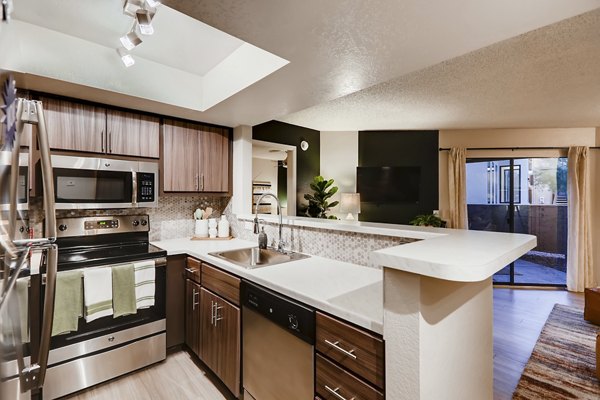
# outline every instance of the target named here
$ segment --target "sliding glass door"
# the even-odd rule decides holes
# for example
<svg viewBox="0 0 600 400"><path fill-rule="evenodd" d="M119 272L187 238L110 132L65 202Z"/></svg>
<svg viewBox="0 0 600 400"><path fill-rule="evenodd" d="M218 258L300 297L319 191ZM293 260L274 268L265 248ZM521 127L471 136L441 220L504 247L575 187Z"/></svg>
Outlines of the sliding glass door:
<svg viewBox="0 0 600 400"><path fill-rule="evenodd" d="M493 280L496 284L547 286L564 286L566 282L567 212L567 158L512 158L510 159L468 159L467 164L467 194L469 229L502 232L526 233L536 235L538 240L538 246L494 275Z"/></svg>

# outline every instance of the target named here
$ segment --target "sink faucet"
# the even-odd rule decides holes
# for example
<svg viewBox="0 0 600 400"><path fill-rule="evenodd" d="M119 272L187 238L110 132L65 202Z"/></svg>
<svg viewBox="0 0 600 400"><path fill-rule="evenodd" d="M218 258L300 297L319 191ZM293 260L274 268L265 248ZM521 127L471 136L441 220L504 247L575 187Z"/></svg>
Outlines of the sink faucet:
<svg viewBox="0 0 600 400"><path fill-rule="evenodd" d="M254 233L257 234L261 231L259 229L258 208L260 203L263 198L268 196L272 197L276 200L277 204L277 209L279 216L279 225L278 229L279 239L277 247L277 251L284 252L284 244L282 240L282 216L280 202L278 198L274 194L270 193L263 193L259 198L256 204L256 211L254 221Z"/></svg>

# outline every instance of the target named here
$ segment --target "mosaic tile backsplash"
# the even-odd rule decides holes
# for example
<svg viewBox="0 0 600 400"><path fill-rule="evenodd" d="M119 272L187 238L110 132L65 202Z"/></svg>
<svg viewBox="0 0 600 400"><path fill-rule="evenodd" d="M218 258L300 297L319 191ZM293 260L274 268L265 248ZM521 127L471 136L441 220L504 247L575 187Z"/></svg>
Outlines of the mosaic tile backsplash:
<svg viewBox="0 0 600 400"><path fill-rule="evenodd" d="M194 230L193 212L198 208L213 207L213 217L219 217L229 202L229 197L211 197L196 195L165 194L159 196L158 207L154 208L120 209L82 210L57 210L57 218L85 216L122 215L149 214L150 220L150 240L154 241L185 237L191 237ZM44 216L40 201L31 201L29 213L30 224L35 230L37 237L42 231L42 225Z"/></svg>
<svg viewBox="0 0 600 400"><path fill-rule="evenodd" d="M239 220L231 211L230 197L211 197L196 195L164 194L159 197L159 205L155 208L98 210L57 210L57 218L84 216L148 214L150 218L150 240L154 241L188 237L192 236L194 229L193 211L197 208L213 207L213 218L225 214L230 223L231 235L237 238L257 242L257 235L245 228L246 221ZM377 267L370 262L369 257L371 251L413 242L416 239L322 229L293 226L283 226L282 233L285 249L370 267ZM34 229L38 238L41 234L43 225L43 211L39 199L32 199L29 212L30 224ZM278 235L278 225L267 221L264 225L269 239L269 246L276 246Z"/></svg>
<svg viewBox="0 0 600 400"><path fill-rule="evenodd" d="M418 239L397 237L322 229L284 225L282 231L283 240L285 249L370 267L378 267L370 262L370 252L381 249L413 242ZM245 228L246 221L239 220L232 214L230 204L224 210L230 223L232 235L241 239L257 242L257 235ZM264 224L269 246L276 246L278 238L278 224L268 222Z"/></svg>

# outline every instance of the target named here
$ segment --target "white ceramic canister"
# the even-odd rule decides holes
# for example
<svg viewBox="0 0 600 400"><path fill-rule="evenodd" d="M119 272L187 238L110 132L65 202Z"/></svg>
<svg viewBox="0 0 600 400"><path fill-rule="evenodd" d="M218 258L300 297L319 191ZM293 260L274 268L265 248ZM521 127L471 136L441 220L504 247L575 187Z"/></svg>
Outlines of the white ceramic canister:
<svg viewBox="0 0 600 400"><path fill-rule="evenodd" d="M204 219L202 220L196 220L195 223L195 235L199 237L208 237L209 235L208 220Z"/></svg>
<svg viewBox="0 0 600 400"><path fill-rule="evenodd" d="M218 224L218 237L223 238L229 237L229 233L230 227L229 223L225 215L222 215L220 220Z"/></svg>

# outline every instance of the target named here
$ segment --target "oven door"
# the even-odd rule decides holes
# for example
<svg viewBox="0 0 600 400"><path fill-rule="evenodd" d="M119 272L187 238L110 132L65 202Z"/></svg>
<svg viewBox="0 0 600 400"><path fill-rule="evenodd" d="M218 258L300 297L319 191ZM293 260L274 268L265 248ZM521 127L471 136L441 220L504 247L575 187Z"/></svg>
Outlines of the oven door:
<svg viewBox="0 0 600 400"><path fill-rule="evenodd" d="M143 309L138 309L136 314L119 317L107 316L87 323L84 318L80 318L77 331L55 336L51 339L46 378L42 392L44 399L55 399L86 388L166 359L166 320L165 315L166 293L166 258L155 259L155 306ZM59 264L59 274L61 269Z"/></svg>
<svg viewBox="0 0 600 400"><path fill-rule="evenodd" d="M19 158L19 173L17 191L17 210L28 210L29 190L28 167L29 157L28 153L20 153ZM11 152L5 151L0 151L0 210L4 211L8 211L9 205L10 188L9 187L10 179L9 179L11 167Z"/></svg>

